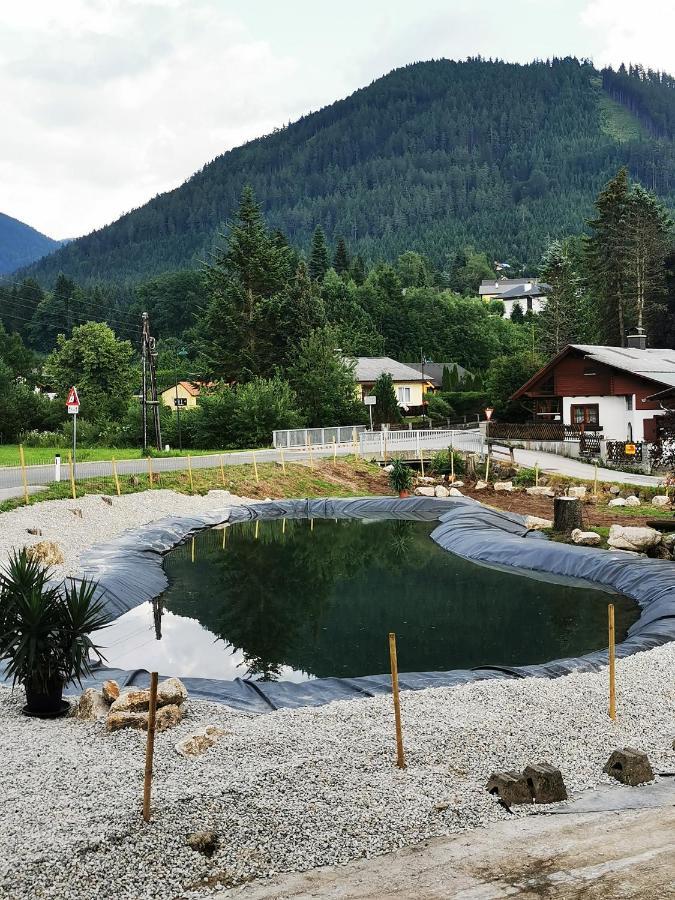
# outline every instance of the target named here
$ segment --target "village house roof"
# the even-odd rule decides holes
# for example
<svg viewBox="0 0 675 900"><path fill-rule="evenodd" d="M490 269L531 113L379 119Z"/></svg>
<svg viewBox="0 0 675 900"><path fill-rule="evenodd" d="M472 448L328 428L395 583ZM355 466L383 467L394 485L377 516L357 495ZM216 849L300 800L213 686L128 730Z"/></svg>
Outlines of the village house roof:
<svg viewBox="0 0 675 900"><path fill-rule="evenodd" d="M479 288L479 296L496 294L498 299L516 299L522 297L542 296L550 290L550 285L540 282L533 278L524 277L516 279L484 279Z"/></svg>
<svg viewBox="0 0 675 900"><path fill-rule="evenodd" d="M190 396L197 397L199 396L202 389L207 389L215 387L215 382L201 382L179 381L178 386L182 387ZM174 384L164 390L162 393L166 393L168 391L175 390L176 385Z"/></svg>
<svg viewBox="0 0 675 900"><path fill-rule="evenodd" d="M355 363L354 376L357 382L369 384L375 382L380 375L387 372L395 382L427 382L430 378L423 377L421 373L411 366L399 362L387 357L357 357L353 359Z"/></svg>
<svg viewBox="0 0 675 900"><path fill-rule="evenodd" d="M460 381L468 371L465 368L454 362L442 362L438 363L432 362L428 362L423 365L420 363L409 363L409 367L414 369L421 374L423 370L427 381L430 381L434 387L442 387L443 370L446 366L451 374L453 369L456 366Z"/></svg>
<svg viewBox="0 0 675 900"><path fill-rule="evenodd" d="M668 388L675 387L675 350L667 348L659 349L655 348L645 349L596 345L576 345L572 344L565 347L557 356L541 369L509 399L515 400L527 394L531 387L556 366L563 358L573 351L580 352L589 360L645 379Z"/></svg>

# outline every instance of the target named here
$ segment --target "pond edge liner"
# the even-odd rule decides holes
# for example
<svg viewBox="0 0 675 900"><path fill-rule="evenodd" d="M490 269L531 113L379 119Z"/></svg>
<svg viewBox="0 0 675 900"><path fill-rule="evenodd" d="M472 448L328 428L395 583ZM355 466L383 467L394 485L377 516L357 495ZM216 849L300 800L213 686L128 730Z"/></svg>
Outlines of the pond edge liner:
<svg viewBox="0 0 675 900"><path fill-rule="evenodd" d="M98 582L98 595L113 619L162 594L169 583L163 567L163 555L204 529L255 520L296 519L397 519L439 523L430 536L441 548L474 562L519 573L582 581L629 596L639 604L640 616L616 650L617 659L651 649L675 639L675 563L641 557L628 553L558 543L527 527L524 516L487 507L471 498L373 498L279 500L234 505L194 516L168 517L129 531L110 542L95 546L81 555L83 576ZM337 700L368 697L391 692L390 673L350 678L325 678L304 682L255 682L244 679L224 680L191 677L181 678L192 697L223 703L244 712L261 713L280 709L320 705ZM398 675L401 690L451 686L495 678L558 677L575 672L596 672L608 664L608 650L599 650L585 655L520 667L496 666L441 672L408 672ZM132 672L100 666L81 687L99 686L106 678L114 678L123 686L149 684L149 674L140 669Z"/></svg>

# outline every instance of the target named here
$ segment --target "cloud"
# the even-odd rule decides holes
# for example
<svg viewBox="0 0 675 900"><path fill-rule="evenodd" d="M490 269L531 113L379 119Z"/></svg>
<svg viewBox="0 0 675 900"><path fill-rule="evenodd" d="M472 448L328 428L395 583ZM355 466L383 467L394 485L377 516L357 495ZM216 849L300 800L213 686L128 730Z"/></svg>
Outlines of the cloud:
<svg viewBox="0 0 675 900"><path fill-rule="evenodd" d="M622 62L642 63L647 67L673 72L675 61L673 37L675 33L675 4L670 0L640 0L639 5L632 0L590 0L580 15L581 24L594 35L598 48L594 55L595 64L617 66Z"/></svg>

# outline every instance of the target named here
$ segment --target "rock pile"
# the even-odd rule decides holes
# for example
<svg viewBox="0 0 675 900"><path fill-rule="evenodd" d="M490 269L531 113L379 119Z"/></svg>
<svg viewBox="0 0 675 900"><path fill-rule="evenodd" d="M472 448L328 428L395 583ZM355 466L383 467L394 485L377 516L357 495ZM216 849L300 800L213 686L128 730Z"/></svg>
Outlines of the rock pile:
<svg viewBox="0 0 675 900"><path fill-rule="evenodd" d="M149 713L150 693L149 689L131 689L121 693L116 681L105 681L100 692L94 688L87 688L80 697L75 714L78 719L91 721L105 718L107 730L112 731L128 728L147 730ZM163 731L179 723L183 717L184 705L188 695L186 688L178 678L169 678L159 684L157 698L156 727L157 731Z"/></svg>

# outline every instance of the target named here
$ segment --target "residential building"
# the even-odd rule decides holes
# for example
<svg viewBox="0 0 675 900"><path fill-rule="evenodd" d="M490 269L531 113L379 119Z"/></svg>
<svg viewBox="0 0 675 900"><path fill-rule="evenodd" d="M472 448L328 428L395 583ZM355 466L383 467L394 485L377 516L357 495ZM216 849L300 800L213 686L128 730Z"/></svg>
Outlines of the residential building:
<svg viewBox="0 0 675 900"><path fill-rule="evenodd" d="M180 381L161 392L161 402L172 409L180 408L183 409L190 409L196 407L200 393L206 389L213 387L215 383L209 382L200 382Z"/></svg>
<svg viewBox="0 0 675 900"><path fill-rule="evenodd" d="M550 286L535 279L526 277L517 279L502 278L482 281L479 290L479 294L486 302L492 300L501 300L504 305L504 318L511 318L515 304L519 304L523 312L540 313L544 306L546 293L550 290Z"/></svg>
<svg viewBox="0 0 675 900"><path fill-rule="evenodd" d="M456 367L460 383L467 373L466 369L454 362L437 363L433 362L425 362L424 364L420 363L411 363L406 365L425 375L431 385L428 389L428 392L434 392L442 389L443 370L447 367L450 373Z"/></svg>
<svg viewBox="0 0 675 900"><path fill-rule="evenodd" d="M428 377L411 366L386 357L358 357L353 360L355 364L354 375L358 385L358 395L361 400L371 392L375 382L382 374L387 373L391 375L399 406L405 411L414 413L423 409L424 394L434 386Z"/></svg>
<svg viewBox="0 0 675 900"><path fill-rule="evenodd" d="M658 435L658 419L666 411L658 395L675 388L675 349L645 349L643 336L628 338L632 346L622 347L587 345L569 345L537 373L512 396L511 400L519 400L529 406L536 422L555 422L579 427L583 430L602 432L603 439L633 442L656 440Z"/></svg>

